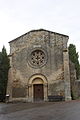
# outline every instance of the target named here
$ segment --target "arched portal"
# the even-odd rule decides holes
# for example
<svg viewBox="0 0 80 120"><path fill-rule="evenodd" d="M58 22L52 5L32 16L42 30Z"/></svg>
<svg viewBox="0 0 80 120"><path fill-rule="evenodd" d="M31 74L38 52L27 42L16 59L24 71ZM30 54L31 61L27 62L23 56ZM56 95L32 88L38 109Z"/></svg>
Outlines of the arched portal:
<svg viewBox="0 0 80 120"><path fill-rule="evenodd" d="M43 101L41 100L47 101L47 84L48 86L47 79L42 75L33 75L29 80L29 101L33 101L31 102L36 101Z"/></svg>
<svg viewBox="0 0 80 120"><path fill-rule="evenodd" d="M33 97L34 101L40 101L44 100L44 91L43 88L44 90L43 85L44 83L42 79L40 78L35 78L32 83L33 85Z"/></svg>

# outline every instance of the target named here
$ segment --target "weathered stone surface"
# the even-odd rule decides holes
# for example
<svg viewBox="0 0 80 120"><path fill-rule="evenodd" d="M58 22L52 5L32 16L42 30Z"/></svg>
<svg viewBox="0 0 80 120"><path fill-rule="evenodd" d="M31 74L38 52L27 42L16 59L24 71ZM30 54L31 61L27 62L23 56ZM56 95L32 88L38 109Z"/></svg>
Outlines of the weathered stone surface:
<svg viewBox="0 0 80 120"><path fill-rule="evenodd" d="M69 61L68 54L69 53L65 54L65 60L64 57L64 51L68 50L67 49L68 36L53 32L45 30L33 30L35 31L31 31L21 36L10 42L10 52L11 58L10 56L11 69L11 73L13 73L9 75L9 82L10 80L12 84L11 86L13 87L9 87L10 85L9 83L8 86L7 91L10 91L14 88L12 91L17 91L17 88L20 88L20 92L22 88L22 90L21 95L23 92L24 91L23 97L25 96L25 100L28 101L34 101L34 89L33 82L37 77L38 83L39 85L40 83L38 79L38 78L42 80L44 82L40 84L44 84L43 88L44 100L46 101L48 97L48 95L63 95L65 98L70 97L70 82L69 65ZM13 92L9 92L10 96L12 96L10 100L16 99L14 99L15 93ZM65 83L68 83L66 87L65 88ZM27 88L25 91L25 86L27 86ZM68 92L64 93L68 90ZM16 94L16 98L18 97ZM21 99L19 98L18 98L19 100ZM10 78L11 75L11 80ZM68 89L69 87L69 91ZM19 92L19 89L18 90Z"/></svg>

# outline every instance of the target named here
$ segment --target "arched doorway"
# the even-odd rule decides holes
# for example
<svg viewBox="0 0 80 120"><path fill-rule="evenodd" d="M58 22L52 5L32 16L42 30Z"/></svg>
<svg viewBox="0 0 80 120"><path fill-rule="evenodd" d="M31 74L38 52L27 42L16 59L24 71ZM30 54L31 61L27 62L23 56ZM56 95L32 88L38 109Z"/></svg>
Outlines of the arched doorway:
<svg viewBox="0 0 80 120"><path fill-rule="evenodd" d="M33 85L33 97L34 101L40 101L44 100L44 91L43 80L40 78L35 78L32 83Z"/></svg>
<svg viewBox="0 0 80 120"><path fill-rule="evenodd" d="M41 100L47 101L47 93L48 95L47 91L48 87L47 89L48 85L48 83L46 78L45 77L45 76L38 74L37 75L33 75L29 80L29 85L28 83L29 87L29 96L28 101L33 101L31 102L36 101L43 101Z"/></svg>

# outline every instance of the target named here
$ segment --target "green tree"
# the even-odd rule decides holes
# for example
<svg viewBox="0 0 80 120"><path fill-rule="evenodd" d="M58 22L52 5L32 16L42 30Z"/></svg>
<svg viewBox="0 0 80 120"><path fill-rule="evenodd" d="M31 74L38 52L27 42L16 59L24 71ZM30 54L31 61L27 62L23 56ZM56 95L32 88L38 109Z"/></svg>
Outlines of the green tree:
<svg viewBox="0 0 80 120"><path fill-rule="evenodd" d="M8 78L8 71L10 67L9 63L9 59L5 48L3 45L2 52L0 52L0 94L2 98L0 99L5 99L6 91Z"/></svg>
<svg viewBox="0 0 80 120"><path fill-rule="evenodd" d="M69 50L69 57L71 61L75 64L76 73L77 79L79 78L80 74L80 67L78 58L79 58L78 52L76 52L76 46L72 44L70 44L68 48Z"/></svg>

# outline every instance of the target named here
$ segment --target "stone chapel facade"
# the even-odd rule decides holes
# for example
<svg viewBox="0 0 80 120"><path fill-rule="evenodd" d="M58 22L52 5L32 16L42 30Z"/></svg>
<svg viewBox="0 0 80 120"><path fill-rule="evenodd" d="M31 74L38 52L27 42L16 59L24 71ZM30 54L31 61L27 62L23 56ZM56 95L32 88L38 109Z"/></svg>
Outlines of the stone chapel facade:
<svg viewBox="0 0 80 120"><path fill-rule="evenodd" d="M9 71L9 76L7 90L7 94L11 95L10 96L9 101L17 101L15 100L21 101L25 101L32 102L36 100L39 100L48 101L48 96L58 96L56 95L62 96L66 99L64 100L71 100L70 80L69 60L68 50L67 45L69 37L66 35L61 34L46 30L42 29L38 29L40 30L34 30L27 33L9 42L10 46L10 56L9 54L10 61L10 65L11 67Z"/></svg>

